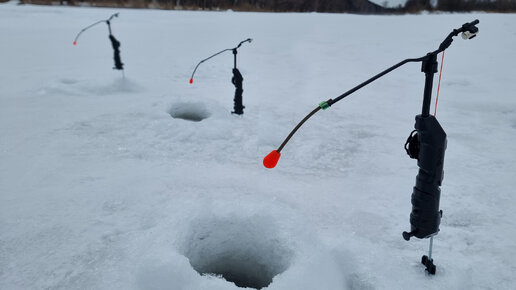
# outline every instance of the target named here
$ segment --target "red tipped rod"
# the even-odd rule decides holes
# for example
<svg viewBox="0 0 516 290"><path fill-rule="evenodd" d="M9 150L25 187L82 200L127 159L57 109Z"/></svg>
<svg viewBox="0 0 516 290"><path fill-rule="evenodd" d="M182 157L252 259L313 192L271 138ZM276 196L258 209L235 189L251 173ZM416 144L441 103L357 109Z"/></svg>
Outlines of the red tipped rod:
<svg viewBox="0 0 516 290"><path fill-rule="evenodd" d="M191 85L193 82L193 78L199 66L204 62L222 53L228 51L233 51L236 56L236 51L243 43L247 42L251 43L252 39L250 38L249 38L245 40L240 42L236 47L232 48L225 49L214 54L209 57L202 60L197 64L193 71L191 76L190 83ZM236 67L236 61L235 63L235 69Z"/></svg>
<svg viewBox="0 0 516 290"><path fill-rule="evenodd" d="M325 102L322 102L300 122L297 125L290 133L277 150L274 150L265 157L263 161L263 165L267 168L271 169L275 167L278 162L281 155L281 151L298 129L312 116L321 109L325 110L330 107L333 102L331 99Z"/></svg>

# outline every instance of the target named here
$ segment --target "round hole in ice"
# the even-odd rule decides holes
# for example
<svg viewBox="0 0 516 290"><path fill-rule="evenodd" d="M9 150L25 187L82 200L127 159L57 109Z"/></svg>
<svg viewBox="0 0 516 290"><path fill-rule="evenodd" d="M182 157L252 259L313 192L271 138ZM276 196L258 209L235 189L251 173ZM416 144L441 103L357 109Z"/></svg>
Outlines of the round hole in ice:
<svg viewBox="0 0 516 290"><path fill-rule="evenodd" d="M204 104L200 103L175 103L168 111L171 116L176 119L181 119L195 122L199 122L207 118L211 115L207 108L206 108Z"/></svg>
<svg viewBox="0 0 516 290"><path fill-rule="evenodd" d="M232 218L215 218L208 220L198 221L192 224L192 230L185 244L184 254L189 260L192 267L200 274L221 277L239 287L260 289L269 286L275 276L285 271L289 267L292 256L292 252L283 242L272 221L266 218L248 218L244 219Z"/></svg>

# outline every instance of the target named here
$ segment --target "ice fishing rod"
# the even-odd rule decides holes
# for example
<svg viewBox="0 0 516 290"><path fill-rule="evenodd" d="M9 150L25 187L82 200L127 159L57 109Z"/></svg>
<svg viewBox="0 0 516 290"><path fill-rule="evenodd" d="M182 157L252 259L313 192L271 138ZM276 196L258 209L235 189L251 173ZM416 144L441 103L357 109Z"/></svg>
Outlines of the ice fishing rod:
<svg viewBox="0 0 516 290"><path fill-rule="evenodd" d="M243 78L240 72L237 67L237 58L238 48L240 48L243 43L247 42L251 43L253 39L249 38L248 39L241 41L236 47L232 48L225 49L214 54L209 57L202 60L197 64L188 83L192 84L194 76L199 66L206 61L214 57L227 51L232 51L234 58L233 76L231 82L235 86L234 109L232 113L240 115L243 114L243 110L246 106L243 106L242 98L243 88L242 86Z"/></svg>
<svg viewBox="0 0 516 290"><path fill-rule="evenodd" d="M418 160L419 170L411 198L412 210L410 217L411 232L403 232L403 238L408 241L412 236L421 239L430 238L429 256L423 256L421 261L425 266L427 271L431 274L435 274L436 268L433 262L432 256L433 236L438 234L442 212L439 208L440 194L440 188L443 177L444 154L446 147L446 134L435 117L429 114L434 74L438 71L437 55L445 50L451 45L453 38L461 33L463 39L473 39L479 31L476 25L480 20L474 20L451 32L440 45L438 49L421 57L406 59L385 70L337 97L320 103L317 107L301 120L290 133L279 147L271 152L264 158L263 163L266 168L274 168L279 160L282 150L299 128L311 117L320 110L325 110L334 104L381 77L410 62L422 62L421 71L425 73L425 82L422 112L415 117L415 129L410 135L405 145L405 150L410 157Z"/></svg>
<svg viewBox="0 0 516 290"><path fill-rule="evenodd" d="M112 15L107 19L98 21L82 29L77 35L74 40L73 45L77 45L77 41L82 33L87 30L101 23L106 23L108 27L109 34L109 38L111 42L113 50L114 50L114 61L115 65L112 69L123 70L123 64L121 61L120 52L119 47L120 49L120 42L112 35L111 22L112 19L119 16L119 13L116 13Z"/></svg>

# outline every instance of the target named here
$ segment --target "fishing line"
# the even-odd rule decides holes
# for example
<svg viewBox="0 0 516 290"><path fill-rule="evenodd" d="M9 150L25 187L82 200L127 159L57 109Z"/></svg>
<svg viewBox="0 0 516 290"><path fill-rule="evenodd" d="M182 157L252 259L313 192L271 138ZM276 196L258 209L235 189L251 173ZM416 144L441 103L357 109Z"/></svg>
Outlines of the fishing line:
<svg viewBox="0 0 516 290"><path fill-rule="evenodd" d="M442 56L442 57L440 69L439 78L437 90L436 97L435 107L434 112L434 116L436 116L437 107L438 103L440 87L441 83L441 78L443 69L444 59L444 55L445 51L443 49Z"/></svg>

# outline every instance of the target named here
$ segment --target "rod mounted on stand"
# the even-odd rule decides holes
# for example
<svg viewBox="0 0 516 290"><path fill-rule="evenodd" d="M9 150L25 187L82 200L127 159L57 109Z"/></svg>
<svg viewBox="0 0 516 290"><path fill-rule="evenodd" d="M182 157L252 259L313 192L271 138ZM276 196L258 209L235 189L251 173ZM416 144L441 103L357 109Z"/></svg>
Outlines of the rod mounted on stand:
<svg viewBox="0 0 516 290"><path fill-rule="evenodd" d="M238 50L242 45L243 43L247 42L251 43L253 39L249 38L248 39L241 41L236 47L232 48L225 49L214 54L209 57L202 60L197 64L188 83L192 84L193 82L194 76L199 66L206 61L224 52L228 51L232 51L234 57L233 76L231 80L232 84L235 86L234 107L234 111L231 113L242 115L244 108L242 98L243 88L242 84L243 82L243 78L240 72L237 67L237 58Z"/></svg>
<svg viewBox="0 0 516 290"><path fill-rule="evenodd" d="M438 71L437 55L449 47L453 41L453 38L461 34L463 39L473 39L478 32L477 24L480 20L474 20L451 32L440 45L438 49L418 58L405 59L335 98L322 102L298 123L277 149L272 151L264 158L263 163L266 168L275 168L281 156L281 151L301 126L318 111L327 109L334 104L381 77L410 62L422 62L421 72L425 73L425 83L422 110L421 114L416 116L415 130L413 130L405 144L405 149L410 157L418 160L419 171L411 198L412 208L410 219L411 228L410 232L403 232L403 238L408 241L412 237L423 239L430 238L429 256L423 256L421 261L425 266L427 271L431 274L435 274L436 269L432 257L433 237L438 234L442 212L439 208L440 196L440 188L443 177L444 154L446 147L446 134L435 117L429 114L434 74Z"/></svg>
<svg viewBox="0 0 516 290"><path fill-rule="evenodd" d="M112 34L111 23L112 19L119 16L119 13L116 13L112 15L107 19L98 21L82 29L76 36L73 42L73 45L77 45L77 42L82 33L91 28L101 23L106 23L108 27L109 37L112 47L114 51L114 65L113 69L122 70L123 70L123 64L121 60L120 53L120 43Z"/></svg>

